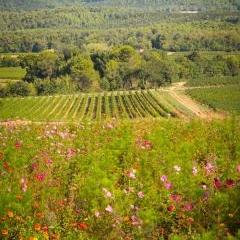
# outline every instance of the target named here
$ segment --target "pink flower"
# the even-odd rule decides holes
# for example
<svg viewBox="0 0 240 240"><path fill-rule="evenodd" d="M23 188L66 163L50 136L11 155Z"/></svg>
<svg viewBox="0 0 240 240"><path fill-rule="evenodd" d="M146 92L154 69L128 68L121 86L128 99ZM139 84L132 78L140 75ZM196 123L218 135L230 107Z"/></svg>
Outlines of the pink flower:
<svg viewBox="0 0 240 240"><path fill-rule="evenodd" d="M171 189L172 188L172 184L169 182L165 182L164 184L167 189Z"/></svg>
<svg viewBox="0 0 240 240"><path fill-rule="evenodd" d="M147 150L151 150L151 144L150 140L144 140L145 147Z"/></svg>
<svg viewBox="0 0 240 240"><path fill-rule="evenodd" d="M215 178L214 180L214 184L215 188L219 189L220 187L221 189L222 183L221 185L221 181Z"/></svg>
<svg viewBox="0 0 240 240"><path fill-rule="evenodd" d="M39 182L42 182L44 180L45 174L43 173L38 173L40 174L36 174L35 177Z"/></svg>
<svg viewBox="0 0 240 240"><path fill-rule="evenodd" d="M27 184L23 184L21 189L22 189L23 192L26 192L27 190Z"/></svg>
<svg viewBox="0 0 240 240"><path fill-rule="evenodd" d="M200 184L202 189L206 190L207 186L206 183L202 182Z"/></svg>
<svg viewBox="0 0 240 240"><path fill-rule="evenodd" d="M125 189L123 190L125 194L132 193L134 193L134 188L133 187L129 187L129 189L127 190Z"/></svg>
<svg viewBox="0 0 240 240"><path fill-rule="evenodd" d="M142 224L142 220L134 215L131 216L132 223L130 224L134 225L138 225Z"/></svg>
<svg viewBox="0 0 240 240"><path fill-rule="evenodd" d="M240 173L240 165L237 166L237 171L239 171Z"/></svg>
<svg viewBox="0 0 240 240"><path fill-rule="evenodd" d="M127 173L128 177L132 179L136 179L136 175L135 174L136 170L131 170L133 171L128 171Z"/></svg>
<svg viewBox="0 0 240 240"><path fill-rule="evenodd" d="M95 211L95 217L99 218L100 216L100 215L99 211Z"/></svg>
<svg viewBox="0 0 240 240"><path fill-rule="evenodd" d="M195 166L193 166L192 170L192 174L196 176L198 172L197 167Z"/></svg>
<svg viewBox="0 0 240 240"><path fill-rule="evenodd" d="M176 202L176 203L180 203L182 201L182 197L179 195L175 194L171 194L170 196L170 200L172 200Z"/></svg>
<svg viewBox="0 0 240 240"><path fill-rule="evenodd" d="M102 189L105 194L105 198L109 198L113 199L112 194L105 188Z"/></svg>
<svg viewBox="0 0 240 240"><path fill-rule="evenodd" d="M33 164L33 169L36 170L38 169L38 164L36 163Z"/></svg>
<svg viewBox="0 0 240 240"><path fill-rule="evenodd" d="M25 179L22 177L20 180L20 184L24 184L25 183Z"/></svg>
<svg viewBox="0 0 240 240"><path fill-rule="evenodd" d="M113 209L109 204L105 209L105 211L110 212L108 213L113 213Z"/></svg>
<svg viewBox="0 0 240 240"><path fill-rule="evenodd" d="M141 191L138 192L138 197L141 198L145 197L144 196L144 193Z"/></svg>
<svg viewBox="0 0 240 240"><path fill-rule="evenodd" d="M210 163L208 163L205 168L205 169L207 173L212 173L210 172L214 171L214 166Z"/></svg>
<svg viewBox="0 0 240 240"><path fill-rule="evenodd" d="M190 205L186 205L185 207L184 205L184 209L187 211L190 211L194 208Z"/></svg>
<svg viewBox="0 0 240 240"><path fill-rule="evenodd" d="M16 148L20 148L21 144L18 142L16 142L15 145Z"/></svg>
<svg viewBox="0 0 240 240"><path fill-rule="evenodd" d="M130 205L131 209L135 211L139 211L141 209L139 207L134 205Z"/></svg>
<svg viewBox="0 0 240 240"><path fill-rule="evenodd" d="M162 177L160 178L162 182L166 182L167 180L167 176L166 175L162 175Z"/></svg>

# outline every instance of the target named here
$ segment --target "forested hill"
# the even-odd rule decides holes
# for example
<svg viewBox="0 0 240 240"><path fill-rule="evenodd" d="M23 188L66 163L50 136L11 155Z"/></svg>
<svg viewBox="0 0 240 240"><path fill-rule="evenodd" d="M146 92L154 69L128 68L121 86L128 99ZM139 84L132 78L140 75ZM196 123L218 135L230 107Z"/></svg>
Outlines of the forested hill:
<svg viewBox="0 0 240 240"><path fill-rule="evenodd" d="M116 6L146 8L150 9L152 8L165 11L185 11L183 10L212 11L220 10L224 11L235 10L240 10L240 1L238 0L184 0L0 0L0 5L1 11L7 10L8 11L24 11L56 8L60 6L67 6L83 4L92 6L93 5Z"/></svg>

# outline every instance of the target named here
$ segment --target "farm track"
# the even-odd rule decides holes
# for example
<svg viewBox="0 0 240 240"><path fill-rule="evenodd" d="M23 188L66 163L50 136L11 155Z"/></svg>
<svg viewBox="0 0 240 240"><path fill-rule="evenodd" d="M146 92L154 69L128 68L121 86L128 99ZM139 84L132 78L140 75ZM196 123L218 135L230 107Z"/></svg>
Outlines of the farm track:
<svg viewBox="0 0 240 240"><path fill-rule="evenodd" d="M219 112L213 111L212 109L208 108L208 109L203 107L201 104L193 100L192 98L185 94L184 93L185 90L192 89L219 87L222 87L220 86L214 86L194 87L188 87L184 86L185 82L179 82L170 87L165 89L161 89L160 91L167 91L172 98L188 109L196 116L200 118L224 118L224 114Z"/></svg>

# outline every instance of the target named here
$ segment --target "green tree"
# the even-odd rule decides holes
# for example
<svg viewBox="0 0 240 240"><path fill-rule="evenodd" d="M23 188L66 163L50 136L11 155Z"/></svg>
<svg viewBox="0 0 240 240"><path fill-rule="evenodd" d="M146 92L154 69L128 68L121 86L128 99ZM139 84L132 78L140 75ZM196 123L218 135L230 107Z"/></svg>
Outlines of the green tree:
<svg viewBox="0 0 240 240"><path fill-rule="evenodd" d="M72 59L71 58L70 68L71 76L77 83L79 87L79 89L84 90L99 90L99 82L100 78L98 72L94 69L94 65L89 55L85 54L79 54Z"/></svg>

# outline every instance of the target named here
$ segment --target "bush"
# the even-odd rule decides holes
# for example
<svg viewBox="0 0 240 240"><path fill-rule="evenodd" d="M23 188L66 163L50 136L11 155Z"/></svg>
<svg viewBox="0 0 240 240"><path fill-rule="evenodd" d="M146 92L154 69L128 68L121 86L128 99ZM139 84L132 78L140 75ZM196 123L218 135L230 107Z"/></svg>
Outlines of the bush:
<svg viewBox="0 0 240 240"><path fill-rule="evenodd" d="M3 97L4 96L29 96L34 95L36 94L36 90L34 86L32 84L28 84L28 83L23 81L19 81L15 83L9 83L5 89L6 90L2 90Z"/></svg>

